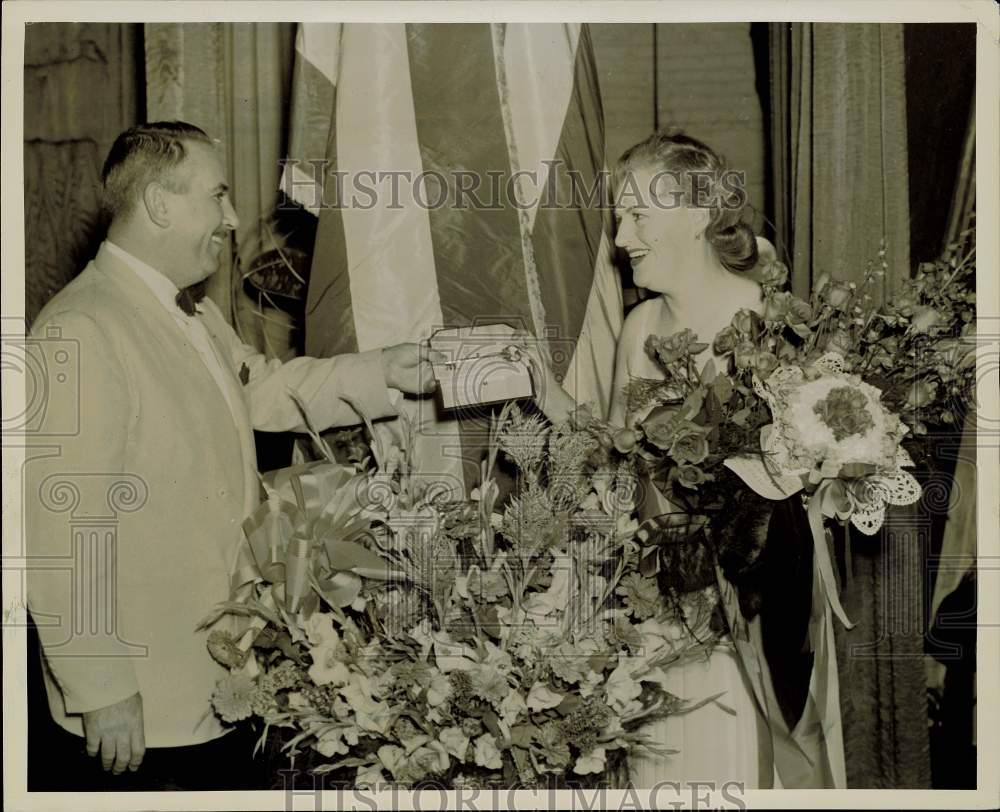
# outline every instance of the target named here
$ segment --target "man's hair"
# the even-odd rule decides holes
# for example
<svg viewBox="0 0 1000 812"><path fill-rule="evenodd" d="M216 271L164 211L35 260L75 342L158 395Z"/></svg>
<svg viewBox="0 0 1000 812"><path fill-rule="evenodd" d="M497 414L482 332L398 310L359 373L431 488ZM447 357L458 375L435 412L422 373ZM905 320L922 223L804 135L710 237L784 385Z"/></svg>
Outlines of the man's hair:
<svg viewBox="0 0 1000 812"><path fill-rule="evenodd" d="M185 190L173 172L183 161L187 154L185 142L201 142L211 146L213 142L205 132L196 126L180 121L164 121L141 124L128 129L119 135L112 146L102 169L103 194L102 205L109 218L113 219L131 214L145 188L150 182L158 181L177 193Z"/></svg>

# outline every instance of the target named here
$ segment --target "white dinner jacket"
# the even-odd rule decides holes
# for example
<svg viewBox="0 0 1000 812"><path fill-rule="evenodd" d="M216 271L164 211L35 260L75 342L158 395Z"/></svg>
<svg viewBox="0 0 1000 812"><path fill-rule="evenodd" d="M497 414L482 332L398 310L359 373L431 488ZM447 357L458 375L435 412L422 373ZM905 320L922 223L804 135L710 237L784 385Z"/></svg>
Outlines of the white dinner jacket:
<svg viewBox="0 0 1000 812"><path fill-rule="evenodd" d="M196 624L216 603L228 596L230 571L242 536L241 522L259 500L252 430L303 430L301 416L288 391L290 386L302 395L318 428L361 422L354 405L374 419L395 414L376 351L327 359L299 358L289 362L270 361L240 340L213 303L205 299L201 316L224 368L229 400L181 328L127 263L103 246L94 260L41 311L31 335L69 352L70 384L66 383L64 364L47 364L48 393L42 429L30 438L25 470L24 511L29 561L27 601L42 641L52 717L66 729L82 735L81 713L115 703L139 691L142 695L147 747L191 745L215 738L224 731L211 712L209 699L223 670L211 660Z"/></svg>

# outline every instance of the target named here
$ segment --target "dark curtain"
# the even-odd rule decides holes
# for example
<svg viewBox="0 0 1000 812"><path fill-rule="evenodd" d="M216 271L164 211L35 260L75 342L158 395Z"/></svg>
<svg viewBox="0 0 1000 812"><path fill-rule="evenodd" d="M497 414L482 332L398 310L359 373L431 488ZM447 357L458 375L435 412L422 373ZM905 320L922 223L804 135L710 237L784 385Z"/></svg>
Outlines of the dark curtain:
<svg viewBox="0 0 1000 812"><path fill-rule="evenodd" d="M861 277L869 261L878 261L883 238L887 248L887 290L895 279L907 277L910 271L907 142L903 26L899 24L850 24L772 23L769 27L771 146L777 247L780 255L790 261L793 291L800 296L807 295L813 279L824 273L848 281Z"/></svg>
<svg viewBox="0 0 1000 812"><path fill-rule="evenodd" d="M925 199L910 192L908 177L922 177L910 172L910 134L919 152L934 137L907 120L908 111L928 109L926 103L914 106L908 92L903 25L771 23L769 31L772 187L778 249L791 262L793 290L806 296L814 278L825 272L844 280L858 279L869 261L877 260L881 241L885 238L889 268L885 293L911 272L910 202ZM857 625L851 632L837 625L837 642L848 783L849 788L930 788L930 766L924 649L925 568L931 549L934 515L943 509L934 501L939 489L930 486L924 501L908 508L892 508L882 532L871 538L855 533L848 544L840 538L837 552L845 610ZM953 174L943 195L948 200Z"/></svg>

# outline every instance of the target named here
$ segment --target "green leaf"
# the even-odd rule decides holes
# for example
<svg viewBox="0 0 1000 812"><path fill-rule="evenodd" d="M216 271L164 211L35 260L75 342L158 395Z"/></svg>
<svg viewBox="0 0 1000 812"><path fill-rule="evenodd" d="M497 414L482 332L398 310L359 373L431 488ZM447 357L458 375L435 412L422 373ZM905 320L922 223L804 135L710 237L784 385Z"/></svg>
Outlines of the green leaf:
<svg viewBox="0 0 1000 812"><path fill-rule="evenodd" d="M718 398L719 402L724 403L728 402L733 391L732 384L727 376L722 375L716 377L713 383L713 393Z"/></svg>
<svg viewBox="0 0 1000 812"><path fill-rule="evenodd" d="M714 359L710 358L706 362L702 369L701 376L703 383L708 384L713 383L717 377L717 373L714 361Z"/></svg>
<svg viewBox="0 0 1000 812"><path fill-rule="evenodd" d="M325 538L324 545L330 566L336 570L355 572L366 577L376 577L387 578L392 577L389 562L380 555L357 543L329 538ZM367 575L370 571L373 575Z"/></svg>
<svg viewBox="0 0 1000 812"><path fill-rule="evenodd" d="M658 547L651 547L643 555L639 563L639 570L642 575L646 577L653 577L659 573L659 562Z"/></svg>
<svg viewBox="0 0 1000 812"><path fill-rule="evenodd" d="M529 724L521 724L511 728L510 741L512 746L520 748L529 748L532 742L537 735L538 731L536 726Z"/></svg>

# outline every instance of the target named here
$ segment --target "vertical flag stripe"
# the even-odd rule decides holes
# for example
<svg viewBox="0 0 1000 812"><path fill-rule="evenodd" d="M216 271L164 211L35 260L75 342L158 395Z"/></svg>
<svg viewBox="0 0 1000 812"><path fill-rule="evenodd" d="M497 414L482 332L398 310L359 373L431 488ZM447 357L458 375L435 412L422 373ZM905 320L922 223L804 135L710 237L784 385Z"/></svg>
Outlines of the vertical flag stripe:
<svg viewBox="0 0 1000 812"><path fill-rule="evenodd" d="M340 209L327 207L321 210L314 244L305 314L306 323L305 349L307 356L324 357L342 353L357 352L359 348L355 331L346 240L342 215ZM336 140L332 133L326 149L327 166L331 171L337 168Z"/></svg>
<svg viewBox="0 0 1000 812"><path fill-rule="evenodd" d="M580 35L581 24L507 24L504 45L504 61L508 102L518 157L518 168L532 172L534 184L531 206L527 210L529 217L529 228L533 228L539 202L546 187L551 160L555 157L574 89L576 51Z"/></svg>
<svg viewBox="0 0 1000 812"><path fill-rule="evenodd" d="M607 417L611 404L617 344L623 322L623 300L620 278L613 265L610 230L605 230L601 237L593 280L586 306L583 322L562 385L578 402L596 404L598 413Z"/></svg>
<svg viewBox="0 0 1000 812"><path fill-rule="evenodd" d="M294 67L289 128L289 157L291 161L286 167L282 188L287 195L301 204L318 217L322 198L323 172L314 162L325 157L333 121L336 83L342 25L338 24L301 24L298 29L296 39L296 59Z"/></svg>
<svg viewBox="0 0 1000 812"><path fill-rule="evenodd" d="M344 187L345 204L342 210L346 238L356 330L361 350L426 338L442 321L438 276L428 211L410 200L411 178L418 176L422 168L413 98L410 92L406 31L403 24L352 26L351 35L343 43L340 70L341 86L353 91L338 98L336 138L339 168L348 171ZM379 56L377 70L372 67L372 53ZM393 177L403 178L396 183L398 194L393 191Z"/></svg>
<svg viewBox="0 0 1000 812"><path fill-rule="evenodd" d="M574 83L554 158L558 163L555 169L556 204L541 207L535 220L534 245L544 307L549 319L560 327L561 337L574 344L579 336L592 286L601 243L607 224L603 215L601 197L587 201L586 194L597 192L600 173L604 166L603 118L599 103L596 68L593 61L588 32L585 28L581 33L581 45L575 55ZM571 353L565 353L561 363L557 363L557 372L565 373L571 359ZM565 284L566 279L574 279L574 284Z"/></svg>
<svg viewBox="0 0 1000 812"><path fill-rule="evenodd" d="M505 181L509 176L509 160L497 90L490 25L486 24L408 24L411 81L424 172L439 173L453 201L459 171L469 173L469 179L486 185L477 197L490 204L489 172L502 173ZM463 207L449 204L429 210L443 316L448 325L466 325L474 321L500 318L528 329L532 323L524 274L520 232L516 212L511 206L478 206L471 202ZM436 196L431 184L428 189L431 203Z"/></svg>

